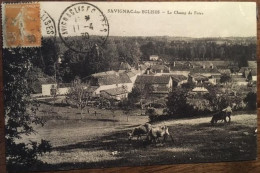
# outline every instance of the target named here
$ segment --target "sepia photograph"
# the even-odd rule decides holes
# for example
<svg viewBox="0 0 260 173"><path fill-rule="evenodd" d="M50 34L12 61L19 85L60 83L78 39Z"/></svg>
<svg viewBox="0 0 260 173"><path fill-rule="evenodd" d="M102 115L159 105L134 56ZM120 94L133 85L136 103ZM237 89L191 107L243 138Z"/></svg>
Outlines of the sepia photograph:
<svg viewBox="0 0 260 173"><path fill-rule="evenodd" d="M257 46L256 3L251 2L56 2L44 2L12 3L1 3L2 11L3 68L5 137L6 147L6 164L8 172L25 172L139 166L154 165L257 160Z"/></svg>

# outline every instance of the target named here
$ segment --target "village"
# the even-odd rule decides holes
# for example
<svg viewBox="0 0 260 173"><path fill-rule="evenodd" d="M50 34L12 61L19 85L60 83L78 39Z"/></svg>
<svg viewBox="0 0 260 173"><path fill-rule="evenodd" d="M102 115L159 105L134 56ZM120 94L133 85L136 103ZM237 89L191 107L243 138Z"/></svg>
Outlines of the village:
<svg viewBox="0 0 260 173"><path fill-rule="evenodd" d="M108 100L108 104L110 105L109 100L112 100L117 103L128 98L128 95L135 89L139 89L141 92L141 100L139 103L143 110L146 106L152 106L152 104L164 107L165 103L165 99L172 90L176 88L180 88L186 84L194 84L190 94L201 94L210 92L203 86L208 85L217 85L230 87L230 83L234 86L249 87L256 86L257 74L257 65L256 61L248 61L248 66L239 68L237 63L230 61L223 61L219 60L213 61L174 61L171 63L164 62L158 55L151 55L148 61L144 61L140 63L135 67L131 67L127 62L121 62L117 70L106 71L93 74L82 79L81 80L87 93L86 97L88 97L87 102L88 105L100 105L99 100ZM53 78L49 77L50 78L39 78L41 88L40 93L32 95L39 100L54 96L58 98L63 102L66 101L66 96L69 92L72 85L71 83L57 83ZM103 106L104 107L111 107L109 106Z"/></svg>

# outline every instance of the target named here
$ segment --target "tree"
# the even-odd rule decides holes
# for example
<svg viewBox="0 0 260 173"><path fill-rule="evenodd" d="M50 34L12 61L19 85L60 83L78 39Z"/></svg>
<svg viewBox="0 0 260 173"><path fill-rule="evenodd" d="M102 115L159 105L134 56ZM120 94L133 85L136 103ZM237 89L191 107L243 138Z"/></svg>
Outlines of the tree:
<svg viewBox="0 0 260 173"><path fill-rule="evenodd" d="M51 150L51 146L48 141L43 140L39 143L32 141L25 143L20 140L23 135L29 135L36 132L33 128L33 124L39 124L44 125L44 123L41 119L37 117L37 113L39 105L39 103L31 98L30 95L32 92L32 88L29 81L32 81L30 73L29 73L32 68L32 60L38 53L38 49L36 48L25 49L21 48L14 49L3 49L4 83L4 99L5 107L4 111L5 115L5 120L6 144L7 148L6 149L7 163L11 170L16 168L14 166L28 167L33 164L40 161L37 158L39 154L42 154Z"/></svg>
<svg viewBox="0 0 260 173"><path fill-rule="evenodd" d="M84 108L87 106L87 101L89 100L90 96L88 92L87 93L86 85L83 83L81 81L77 76L72 83L72 85L68 92L67 96L67 100L72 104L77 106L78 109L80 109L81 116L82 116Z"/></svg>
<svg viewBox="0 0 260 173"><path fill-rule="evenodd" d="M193 107L190 105L189 105L187 101L188 95L189 90L184 88L175 88L172 93L169 94L166 104L167 106L167 111L168 115L172 116L173 117L184 117L191 116L192 110L193 112Z"/></svg>
<svg viewBox="0 0 260 173"><path fill-rule="evenodd" d="M232 81L232 79L230 75L226 74L222 74L220 78L220 83L225 83L225 84Z"/></svg>
<svg viewBox="0 0 260 173"><path fill-rule="evenodd" d="M251 91L251 92L248 93L245 99L244 100L246 104L247 102L247 107L251 110L256 110L257 104L256 105L257 101L257 94L256 93Z"/></svg>

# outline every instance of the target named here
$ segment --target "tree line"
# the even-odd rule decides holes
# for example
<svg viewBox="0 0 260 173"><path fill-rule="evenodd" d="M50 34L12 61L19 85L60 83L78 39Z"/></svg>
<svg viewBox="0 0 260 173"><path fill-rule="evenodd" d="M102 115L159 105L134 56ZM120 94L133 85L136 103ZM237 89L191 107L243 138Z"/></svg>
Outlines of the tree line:
<svg viewBox="0 0 260 173"><path fill-rule="evenodd" d="M191 61L196 60L225 60L238 62L240 67L247 66L247 60L256 60L256 42L251 40L247 42L241 39L226 40L219 38L207 40L203 39L177 40L172 40L162 37L109 37L109 38L104 46L96 46L92 48L86 53L78 53L71 50L64 46L62 42L58 39L49 38L43 38L42 42L42 46L39 50L39 54L33 61L34 65L39 68L46 74L50 76L56 75L61 82L71 82L74 78L76 76L83 78L91 74L108 70L117 70L119 66L120 62L126 62L135 68L142 61L149 60L150 55L157 55L165 62L170 63L174 61L181 60ZM60 57L61 63L57 62ZM222 41L221 44L218 42Z"/></svg>

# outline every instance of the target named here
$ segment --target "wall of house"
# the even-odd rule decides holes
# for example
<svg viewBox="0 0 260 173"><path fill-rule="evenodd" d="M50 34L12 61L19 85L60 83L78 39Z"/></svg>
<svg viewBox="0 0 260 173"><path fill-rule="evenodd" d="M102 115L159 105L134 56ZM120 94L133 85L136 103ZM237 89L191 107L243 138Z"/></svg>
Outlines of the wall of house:
<svg viewBox="0 0 260 173"><path fill-rule="evenodd" d="M55 88L57 88L57 84L46 84L42 84L42 95L45 96L51 96L51 89L53 85L54 85Z"/></svg>
<svg viewBox="0 0 260 173"><path fill-rule="evenodd" d="M252 81L257 81L257 76L252 76Z"/></svg>
<svg viewBox="0 0 260 173"><path fill-rule="evenodd" d="M69 91L70 88L68 87L64 88L58 88L58 90L57 94L60 95L66 95Z"/></svg>

